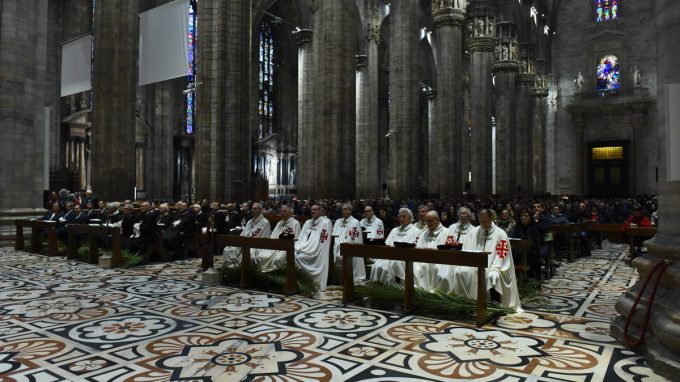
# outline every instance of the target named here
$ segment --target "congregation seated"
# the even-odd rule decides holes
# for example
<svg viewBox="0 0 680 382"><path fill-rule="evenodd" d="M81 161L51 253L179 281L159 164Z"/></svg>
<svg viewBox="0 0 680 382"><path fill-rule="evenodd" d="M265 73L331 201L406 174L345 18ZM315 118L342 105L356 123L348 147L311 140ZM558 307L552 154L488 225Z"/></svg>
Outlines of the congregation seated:
<svg viewBox="0 0 680 382"><path fill-rule="evenodd" d="M340 245L343 243L349 243L360 244L364 242L362 233L363 223L377 231L378 225L383 223L375 220L369 223L365 219L360 222L352 216L352 208L350 204L344 204L341 209L341 217L336 220L333 227L332 236L335 238L333 250L333 257L336 266L341 266L342 262L342 257L340 251ZM364 265L363 258L353 257L353 276L356 282L366 279L366 273ZM372 229L371 234L377 236Z"/></svg>
<svg viewBox="0 0 680 382"><path fill-rule="evenodd" d="M413 214L411 210L407 208L400 208L398 215L399 226L392 229L385 242L386 246L394 246L395 242L407 243L415 245L419 237L421 231L416 228L412 223L413 219ZM404 261L381 259L374 263L371 269L370 280L385 283L390 283L398 280L403 281L405 277Z"/></svg>
<svg viewBox="0 0 680 382"><path fill-rule="evenodd" d="M276 225L270 236L271 239L298 240L301 230L301 225L293 216L293 211L289 206L284 205L280 207L281 219ZM251 254L254 262L257 263L261 271L266 272L270 272L286 265L286 252L278 250L258 249L253 249Z"/></svg>
<svg viewBox="0 0 680 382"><path fill-rule="evenodd" d="M321 206L315 204L310 206L311 219L306 220L303 226L298 239L295 245L295 256L296 266L300 267L309 273L320 290L326 290L329 267L329 261L328 252L330 248L330 236L332 232L332 221L325 216L323 216Z"/></svg>
<svg viewBox="0 0 680 382"><path fill-rule="evenodd" d="M541 258L540 249L543 243L543 237L545 232L532 217L529 211L525 209L520 212L520 224L517 225L509 235L510 238L529 240L531 243L530 249L527 255L529 270L528 277L540 280L542 262L544 265L547 261Z"/></svg>
<svg viewBox="0 0 680 382"><path fill-rule="evenodd" d="M270 222L262 215L263 209L261 203L254 203L252 207L252 218L245 223L239 236L258 238L266 238L270 236L271 230ZM229 246L224 248L223 253L225 264L241 263L241 248ZM245 212L242 207L242 211L246 214L242 216L249 216L249 207L244 202Z"/></svg>

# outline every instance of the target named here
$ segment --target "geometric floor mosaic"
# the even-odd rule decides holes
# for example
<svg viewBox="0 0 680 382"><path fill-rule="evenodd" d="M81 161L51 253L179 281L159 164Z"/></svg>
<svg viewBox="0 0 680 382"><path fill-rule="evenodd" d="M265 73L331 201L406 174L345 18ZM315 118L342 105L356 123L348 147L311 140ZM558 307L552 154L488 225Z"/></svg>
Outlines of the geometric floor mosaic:
<svg viewBox="0 0 680 382"><path fill-rule="evenodd" d="M546 304L524 305L525 313L502 317L480 329L468 324L341 305L339 291L327 291L314 298L280 295L222 287L201 286L199 260L147 265L130 270L105 269L56 257L48 257L0 248L0 381L142 381L440 381L444 380L525 381L665 381L646 366L643 358L607 335L616 300L638 278L635 270L623 262L628 246L605 244L604 248L573 263L563 263L556 275L543 286Z"/></svg>

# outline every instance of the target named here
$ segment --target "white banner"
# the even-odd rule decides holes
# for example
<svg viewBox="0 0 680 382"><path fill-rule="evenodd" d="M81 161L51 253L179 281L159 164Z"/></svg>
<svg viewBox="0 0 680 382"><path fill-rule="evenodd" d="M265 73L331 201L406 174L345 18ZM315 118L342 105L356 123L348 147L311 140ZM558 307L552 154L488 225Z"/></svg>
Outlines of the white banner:
<svg viewBox="0 0 680 382"><path fill-rule="evenodd" d="M188 32L189 0L177 0L150 10L139 15L140 19L139 55L139 86L188 75L189 71L188 56Z"/></svg>
<svg viewBox="0 0 680 382"><path fill-rule="evenodd" d="M61 66L61 97L82 92L87 91L91 89L91 55L92 35L87 35L66 43L62 45Z"/></svg>

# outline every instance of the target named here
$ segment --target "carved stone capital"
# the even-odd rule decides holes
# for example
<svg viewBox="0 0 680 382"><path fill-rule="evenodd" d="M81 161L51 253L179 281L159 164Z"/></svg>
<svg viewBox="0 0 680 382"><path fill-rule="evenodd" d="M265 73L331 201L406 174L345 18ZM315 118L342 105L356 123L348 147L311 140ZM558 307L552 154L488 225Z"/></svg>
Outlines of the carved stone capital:
<svg viewBox="0 0 680 382"><path fill-rule="evenodd" d="M496 40L495 37L469 37L467 40L467 47L470 52L475 52L479 51L484 52L493 52Z"/></svg>
<svg viewBox="0 0 680 382"><path fill-rule="evenodd" d="M308 29L301 29L301 30L296 31L294 36L298 43L298 45L303 45L311 42L313 34L312 30Z"/></svg>
<svg viewBox="0 0 680 382"><path fill-rule="evenodd" d="M443 8L433 13L433 25L435 29L444 26L452 26L461 27L465 20L465 15L463 11L459 9L449 8Z"/></svg>
<svg viewBox="0 0 680 382"><path fill-rule="evenodd" d="M432 10L433 14L439 11L447 9L453 9L458 10L462 12L465 12L467 5L467 0L432 0Z"/></svg>
<svg viewBox="0 0 680 382"><path fill-rule="evenodd" d="M519 62L515 61L507 60L503 60L505 61L495 61L492 66L492 71L495 72L518 72L519 70Z"/></svg>

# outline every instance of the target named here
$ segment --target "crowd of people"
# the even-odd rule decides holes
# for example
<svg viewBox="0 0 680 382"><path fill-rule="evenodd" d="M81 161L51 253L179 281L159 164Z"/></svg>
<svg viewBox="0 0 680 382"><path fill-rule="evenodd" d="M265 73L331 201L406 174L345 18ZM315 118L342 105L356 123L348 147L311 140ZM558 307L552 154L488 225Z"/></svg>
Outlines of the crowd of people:
<svg viewBox="0 0 680 382"><path fill-rule="evenodd" d="M181 200L173 204L143 202L136 208L132 201L103 203L88 189L80 198L62 189L42 219L58 222L57 235L60 240L67 240L66 228L67 224L103 224L120 227L126 248L143 253L148 245L162 237L163 245L179 259L186 255L185 247L188 239L208 230L218 234L238 234L245 236L295 239L296 263L311 274L321 289L325 289L329 266L327 253L332 249L337 265L341 262L340 244L344 242L382 244L406 243L422 248L436 248L443 245L461 247L465 250L491 252L486 282L491 295L507 306L520 307L509 238L526 239L532 243L528 258L529 277L540 278L548 251L545 239L551 225L587 222L647 226L658 224L657 198L653 196L603 199L569 198L495 198L481 199L461 198L414 200L369 199L353 200L330 199L312 200L296 199L222 204L218 201L189 204ZM414 269L416 285L427 290L453 291L472 298L476 296L476 268L416 263ZM379 259L371 268L371 274L366 274L362 259L354 258L354 277L358 280L370 279L383 282L404 280L403 263ZM271 271L285 264L285 251L253 250L250 255L263 271ZM583 232L581 238L583 242L581 255L588 256L592 247L601 246L601 237ZM241 256L240 248L226 247L223 251L226 263L239 263ZM281 216L273 230L267 216ZM332 236L336 245L330 249Z"/></svg>

